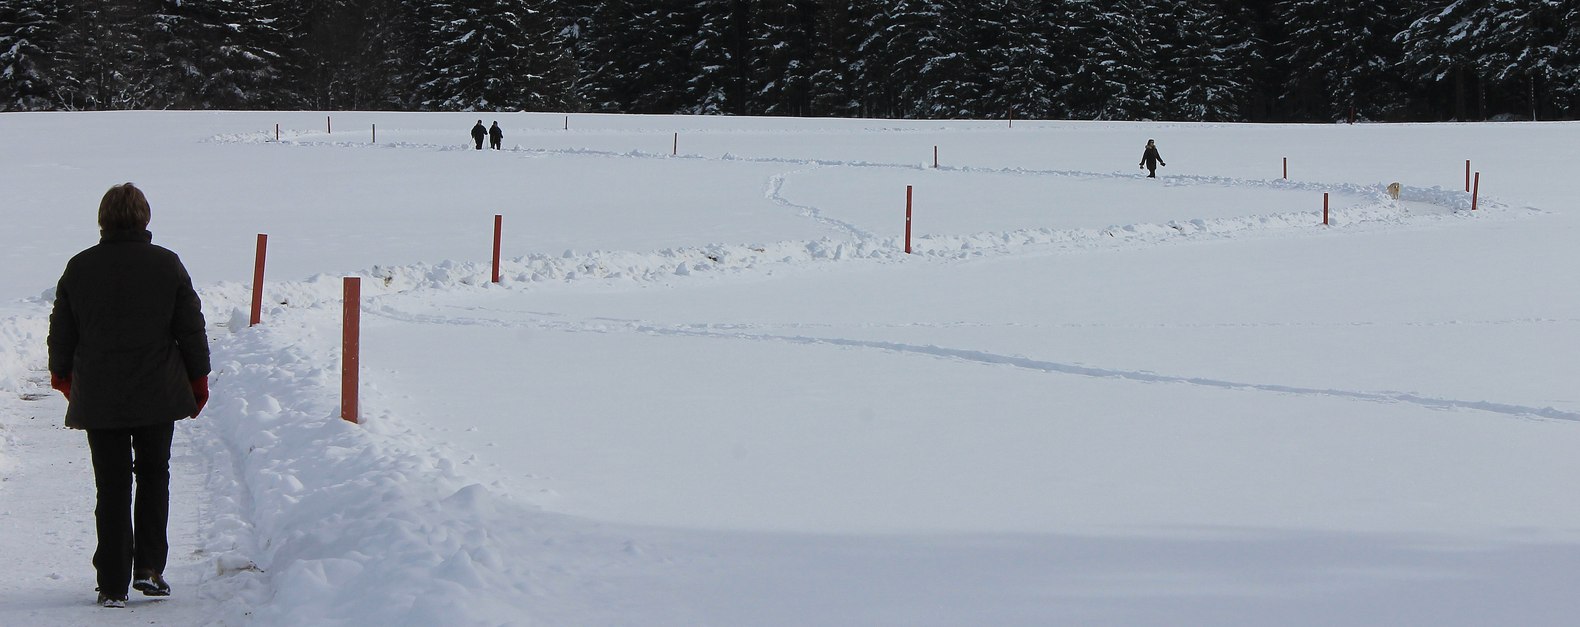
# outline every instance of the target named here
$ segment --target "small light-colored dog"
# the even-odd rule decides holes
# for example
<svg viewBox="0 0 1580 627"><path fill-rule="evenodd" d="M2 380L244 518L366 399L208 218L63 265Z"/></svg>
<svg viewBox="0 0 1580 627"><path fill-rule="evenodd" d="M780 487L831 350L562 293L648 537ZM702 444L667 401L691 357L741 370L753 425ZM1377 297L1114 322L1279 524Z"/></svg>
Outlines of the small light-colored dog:
<svg viewBox="0 0 1580 627"><path fill-rule="evenodd" d="M1400 183L1395 182L1388 185L1387 188L1388 195L1394 200L1398 200L1400 195L1401 187Z"/></svg>

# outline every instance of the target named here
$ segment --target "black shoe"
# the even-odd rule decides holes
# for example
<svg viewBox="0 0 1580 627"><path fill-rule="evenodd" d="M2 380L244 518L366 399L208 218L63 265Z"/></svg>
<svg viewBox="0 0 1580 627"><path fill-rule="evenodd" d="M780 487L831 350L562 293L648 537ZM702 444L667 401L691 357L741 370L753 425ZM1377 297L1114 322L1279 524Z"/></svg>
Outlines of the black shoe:
<svg viewBox="0 0 1580 627"><path fill-rule="evenodd" d="M171 592L171 588L161 575L156 573L144 573L136 576L132 584L133 588L140 591L146 596L169 596Z"/></svg>
<svg viewBox="0 0 1580 627"><path fill-rule="evenodd" d="M115 597L107 595L101 592L98 596L96 605L106 608L126 608L126 597Z"/></svg>

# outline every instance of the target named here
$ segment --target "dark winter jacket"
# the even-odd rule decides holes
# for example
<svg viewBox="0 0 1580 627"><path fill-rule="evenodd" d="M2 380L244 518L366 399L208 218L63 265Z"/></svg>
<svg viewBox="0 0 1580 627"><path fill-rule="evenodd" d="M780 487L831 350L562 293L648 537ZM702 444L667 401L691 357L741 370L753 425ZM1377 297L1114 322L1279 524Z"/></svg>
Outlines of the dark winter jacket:
<svg viewBox="0 0 1580 627"><path fill-rule="evenodd" d="M488 133L491 140L496 143L502 140L503 133L501 128L496 123L490 127Z"/></svg>
<svg viewBox="0 0 1580 627"><path fill-rule="evenodd" d="M486 128L479 122L471 129L471 134L475 141L480 142L486 137L488 132Z"/></svg>
<svg viewBox="0 0 1580 627"><path fill-rule="evenodd" d="M1145 150L1143 155L1141 164L1150 167L1155 168L1156 164L1162 161L1158 151L1154 145L1148 145Z"/></svg>
<svg viewBox="0 0 1580 627"><path fill-rule="evenodd" d="M71 391L65 426L78 429L125 428L171 422L196 414L197 406L191 381L210 374L210 357L200 303L188 273L176 253L151 243L152 234L145 230L103 232L101 242L71 258L57 286L48 336L49 370L54 375L71 377Z"/></svg>

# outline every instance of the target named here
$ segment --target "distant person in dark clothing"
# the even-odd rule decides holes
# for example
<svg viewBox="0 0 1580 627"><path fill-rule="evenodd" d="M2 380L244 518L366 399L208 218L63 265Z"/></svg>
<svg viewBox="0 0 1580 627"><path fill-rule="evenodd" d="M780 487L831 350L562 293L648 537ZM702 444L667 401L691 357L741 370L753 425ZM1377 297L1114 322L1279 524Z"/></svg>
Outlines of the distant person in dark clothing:
<svg viewBox="0 0 1580 627"><path fill-rule="evenodd" d="M491 148L499 151L501 148L503 133L496 120L494 121L488 131Z"/></svg>
<svg viewBox="0 0 1580 627"><path fill-rule="evenodd" d="M125 607L129 585L149 596L169 596L170 588L162 576L168 555L169 461L175 420L198 416L207 401L210 357L201 305L187 270L174 252L151 243L149 204L140 189L129 183L113 186L102 198L98 215L102 241L71 258L56 287L47 340L51 386L67 397L66 427L86 430L97 492L95 515L98 546L92 560L97 572L98 603L105 607Z"/></svg>
<svg viewBox="0 0 1580 627"><path fill-rule="evenodd" d="M483 143L488 134L487 130L482 124L481 120L478 120L475 125L471 130L471 135L474 140L476 149L481 150L483 146Z"/></svg>
<svg viewBox="0 0 1580 627"><path fill-rule="evenodd" d="M1140 166L1149 170L1148 178L1156 178L1156 171L1158 166L1167 166L1162 160L1153 140L1149 138L1145 148Z"/></svg>

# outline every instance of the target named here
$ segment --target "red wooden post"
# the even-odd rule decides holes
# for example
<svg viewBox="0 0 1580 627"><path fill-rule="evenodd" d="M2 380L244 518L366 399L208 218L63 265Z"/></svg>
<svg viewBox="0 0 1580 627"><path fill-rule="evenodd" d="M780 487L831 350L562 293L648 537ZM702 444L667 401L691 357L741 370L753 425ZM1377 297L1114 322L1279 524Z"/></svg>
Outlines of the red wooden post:
<svg viewBox="0 0 1580 627"><path fill-rule="evenodd" d="M1471 166L1471 161L1467 159L1465 163L1465 192L1471 192L1472 179Z"/></svg>
<svg viewBox="0 0 1580 627"><path fill-rule="evenodd" d="M568 124L569 118L567 114L565 117L564 125L564 129L568 131Z"/></svg>
<svg viewBox="0 0 1580 627"><path fill-rule="evenodd" d="M249 327L259 324L261 320L262 294L263 288L267 238L267 234L258 234L256 240L255 267L253 278L252 298L249 323Z"/></svg>
<svg viewBox="0 0 1580 627"><path fill-rule="evenodd" d="M1474 183L1472 191L1472 212L1478 208L1479 186L1479 172L1476 172L1474 176Z"/></svg>
<svg viewBox="0 0 1580 627"><path fill-rule="evenodd" d="M911 239L912 225L912 204L913 190L912 186L908 185L906 193L906 209L904 250L907 255L912 253Z"/></svg>
<svg viewBox="0 0 1580 627"><path fill-rule="evenodd" d="M275 126L276 142L278 143L280 140L280 127L278 123Z"/></svg>
<svg viewBox="0 0 1580 627"><path fill-rule="evenodd" d="M1324 194L1323 207L1323 225L1329 225L1329 194L1325 192Z"/></svg>
<svg viewBox="0 0 1580 627"><path fill-rule="evenodd" d="M370 143L376 143L376 123L372 124L372 142Z"/></svg>
<svg viewBox="0 0 1580 627"><path fill-rule="evenodd" d="M326 116L326 133L332 134L332 125L330 116Z"/></svg>
<svg viewBox="0 0 1580 627"><path fill-rule="evenodd" d="M1288 161L1287 157L1283 157L1283 177L1286 181L1288 178Z"/></svg>
<svg viewBox="0 0 1580 627"><path fill-rule="evenodd" d="M938 157L938 146L935 144L933 153L934 159L933 168L939 168Z"/></svg>
<svg viewBox="0 0 1580 627"><path fill-rule="evenodd" d="M502 215L496 214L494 218L493 244L492 265L492 282L498 283L500 275L499 269L501 246L502 222Z"/></svg>
<svg viewBox="0 0 1580 627"><path fill-rule="evenodd" d="M672 149L672 155L678 156L678 131L674 135Z"/></svg>
<svg viewBox="0 0 1580 627"><path fill-rule="evenodd" d="M359 387L359 349L360 277L343 277L343 320L342 377L342 419L354 423L359 423L358 403Z"/></svg>

